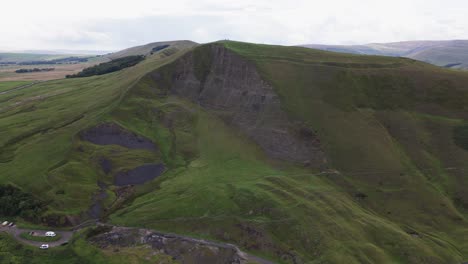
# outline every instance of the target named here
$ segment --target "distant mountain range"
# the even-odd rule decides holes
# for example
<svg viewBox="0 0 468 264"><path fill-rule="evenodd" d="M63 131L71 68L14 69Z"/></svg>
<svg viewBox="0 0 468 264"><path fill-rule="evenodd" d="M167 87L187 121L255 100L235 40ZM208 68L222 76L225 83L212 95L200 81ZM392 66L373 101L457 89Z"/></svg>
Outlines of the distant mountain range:
<svg viewBox="0 0 468 264"><path fill-rule="evenodd" d="M430 63L439 66L450 68L468 69L468 40L449 40L447 41L410 41L387 43L376 43L361 45L330 45L312 44L302 45L300 46L311 48L336 52L351 53L356 54L377 55L390 56L405 57Z"/></svg>
<svg viewBox="0 0 468 264"><path fill-rule="evenodd" d="M61 49L57 50L0 50L1 53L5 53L26 54L31 54L50 55L102 55L114 52L115 51L105 50L70 50Z"/></svg>

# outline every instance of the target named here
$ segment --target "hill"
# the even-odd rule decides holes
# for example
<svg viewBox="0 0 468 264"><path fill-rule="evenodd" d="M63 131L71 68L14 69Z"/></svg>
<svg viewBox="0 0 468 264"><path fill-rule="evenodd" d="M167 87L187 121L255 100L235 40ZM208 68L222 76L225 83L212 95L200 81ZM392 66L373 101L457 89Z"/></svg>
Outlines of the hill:
<svg viewBox="0 0 468 264"><path fill-rule="evenodd" d="M262 45L234 42L218 42L178 50L169 54L158 51L135 66L113 73L92 77L50 81L0 95L0 183L12 185L48 204L40 222L55 226L69 226L96 217L113 224L153 229L232 243L250 252L280 263L458 263L468 260L468 204L466 171L468 162L467 128L468 74L444 69L410 59L335 53L303 48ZM95 260L119 254L101 251L82 239L78 240L59 250L62 263L75 253L84 259L91 254L98 255Z"/></svg>
<svg viewBox="0 0 468 264"><path fill-rule="evenodd" d="M377 43L362 45L322 45L316 44L304 45L304 47L312 48L337 52L372 55L397 56L410 58L430 63L435 65L449 68L466 69L468 68L468 57L466 56L468 49L468 40L450 40L448 41L412 41L388 43Z"/></svg>
<svg viewBox="0 0 468 264"><path fill-rule="evenodd" d="M115 59L123 57L141 55L150 55L155 48L159 52L158 47L163 47L168 49L172 48L183 49L192 47L196 45L196 43L191 41L185 40L180 41L176 41L156 42L147 44L130 48L117 52L109 54L108 57L111 59Z"/></svg>

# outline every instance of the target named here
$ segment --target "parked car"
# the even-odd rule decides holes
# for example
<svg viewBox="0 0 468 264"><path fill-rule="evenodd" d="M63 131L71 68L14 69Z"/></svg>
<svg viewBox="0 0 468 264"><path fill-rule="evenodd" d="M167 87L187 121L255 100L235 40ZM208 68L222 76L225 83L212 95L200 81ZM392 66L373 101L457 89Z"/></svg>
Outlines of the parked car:
<svg viewBox="0 0 468 264"><path fill-rule="evenodd" d="M40 247L40 249L48 249L49 247L49 245L47 244L42 244Z"/></svg>
<svg viewBox="0 0 468 264"><path fill-rule="evenodd" d="M9 227L13 227L14 225L13 221L12 223L11 221L8 225Z"/></svg>
<svg viewBox="0 0 468 264"><path fill-rule="evenodd" d="M4 226L8 225L8 221L5 221L1 224Z"/></svg>
<svg viewBox="0 0 468 264"><path fill-rule="evenodd" d="M56 233L52 231L47 231L45 234L45 236L50 237L55 237L56 235Z"/></svg>

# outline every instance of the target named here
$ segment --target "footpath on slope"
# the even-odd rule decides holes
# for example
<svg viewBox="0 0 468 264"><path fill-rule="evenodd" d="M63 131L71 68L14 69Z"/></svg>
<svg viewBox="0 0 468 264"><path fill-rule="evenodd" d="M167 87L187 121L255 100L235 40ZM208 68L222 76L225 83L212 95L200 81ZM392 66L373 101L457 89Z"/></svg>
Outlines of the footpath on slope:
<svg viewBox="0 0 468 264"><path fill-rule="evenodd" d="M24 89L32 86L39 83L46 82L44 81L37 81L33 82L29 84L24 85L13 88L2 92L0 92L0 95L8 94L8 93L18 90Z"/></svg>

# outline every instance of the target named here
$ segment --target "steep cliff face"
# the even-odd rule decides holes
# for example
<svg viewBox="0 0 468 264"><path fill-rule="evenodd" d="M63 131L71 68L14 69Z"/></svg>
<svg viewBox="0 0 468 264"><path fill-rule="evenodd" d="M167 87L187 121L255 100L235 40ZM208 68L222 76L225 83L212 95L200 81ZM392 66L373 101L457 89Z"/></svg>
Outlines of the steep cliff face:
<svg viewBox="0 0 468 264"><path fill-rule="evenodd" d="M182 57L175 63L171 77L171 87L167 87L171 93L188 99L206 109L214 112L226 122L240 130L260 146L269 157L318 167L326 163L325 155L321 149L319 140L311 128L299 122L292 121L282 109L280 99L271 85L262 80L254 64L245 59L221 45L214 44L200 47ZM153 77L155 81L161 83L162 79L160 74L154 73Z"/></svg>

